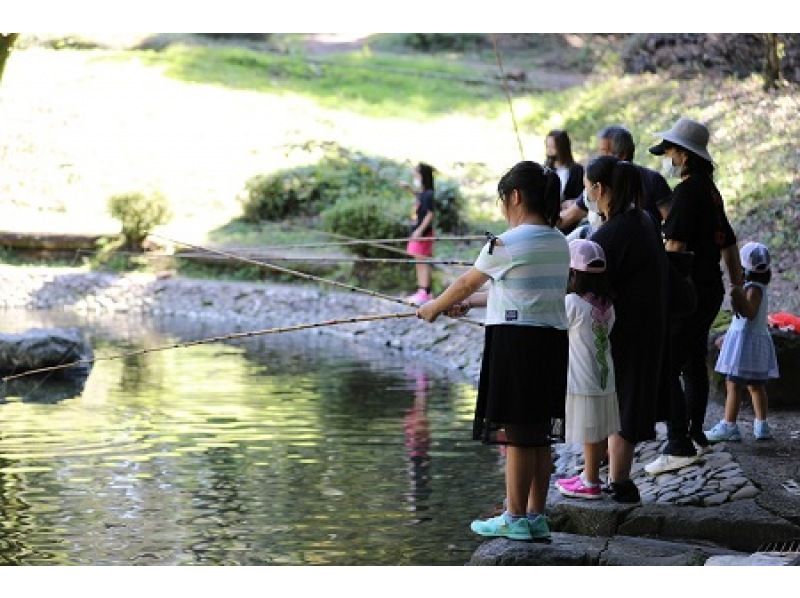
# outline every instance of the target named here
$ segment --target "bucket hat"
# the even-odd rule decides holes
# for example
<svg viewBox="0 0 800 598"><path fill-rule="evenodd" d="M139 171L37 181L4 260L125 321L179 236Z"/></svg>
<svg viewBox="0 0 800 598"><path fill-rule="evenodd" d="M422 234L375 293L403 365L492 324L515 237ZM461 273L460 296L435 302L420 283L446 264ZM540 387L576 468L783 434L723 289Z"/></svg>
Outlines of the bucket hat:
<svg viewBox="0 0 800 598"><path fill-rule="evenodd" d="M669 142L691 151L710 162L714 162L707 150L707 146L709 139L709 132L706 126L689 118L682 117L668 130L656 134L664 140L649 149L649 152L656 155L663 155L665 152L665 142Z"/></svg>

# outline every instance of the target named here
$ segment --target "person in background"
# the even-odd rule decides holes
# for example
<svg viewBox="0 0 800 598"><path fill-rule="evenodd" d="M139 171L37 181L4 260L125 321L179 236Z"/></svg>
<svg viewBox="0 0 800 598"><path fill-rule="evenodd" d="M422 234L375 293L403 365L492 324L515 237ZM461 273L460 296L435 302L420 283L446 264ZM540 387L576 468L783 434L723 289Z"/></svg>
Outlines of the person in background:
<svg viewBox="0 0 800 598"><path fill-rule="evenodd" d="M420 162L416 168L414 174L414 188L405 187L415 194L415 201L412 217L413 227L406 250L409 255L416 258L429 258L433 256L433 240L426 237L432 237L434 233L434 170L430 165ZM416 263L417 291L406 298L407 303L417 306L422 305L433 298L431 291L432 271L432 264Z"/></svg>
<svg viewBox="0 0 800 598"><path fill-rule="evenodd" d="M726 216L722 197L713 180L714 167L712 158L707 149L709 131L702 123L686 118L680 118L671 129L660 133L662 141L648 150L655 155L664 156L664 170L680 179L672 194L672 204L663 227L666 251L671 252L689 252L693 254L690 277L696 291L697 303L693 313L674 322L671 338L674 365L682 376L683 385L673 384L668 425L668 441L661 455L645 467L645 472L655 475L684 467L698 459L697 448L703 449L710 444L703 429L709 391L709 381L706 361L709 330L721 307L724 291L720 260L724 260L732 285L741 287L744 281L735 235Z"/></svg>
<svg viewBox="0 0 800 598"><path fill-rule="evenodd" d="M744 267L745 287L732 287L731 301L736 314L725 336L715 368L717 372L726 375L726 393L725 418L705 433L710 442L731 441L741 441L741 434L736 423L740 406L739 385L746 385L751 397L755 414L754 425L754 436L758 441L772 438L767 419L767 399L766 384L768 379L780 377L774 345L767 323L768 305L767 287L771 279L770 255L766 246L760 243L750 242L741 247L740 258Z"/></svg>
<svg viewBox="0 0 800 598"><path fill-rule="evenodd" d="M550 529L544 513L552 468L551 443L562 436L567 375L568 337L564 299L569 269L569 250L565 238L555 227L560 205L559 192L560 182L555 172L531 161L523 161L515 165L499 180L498 193L508 230L485 245L472 268L462 275L439 296L418 309L417 316L432 323L440 314L459 315L478 303L474 294L485 282L490 282L487 303L485 341L472 437L487 444L507 444L506 479L507 510L494 518L472 521L471 530L481 536L528 540L550 539Z"/></svg>
<svg viewBox="0 0 800 598"><path fill-rule="evenodd" d="M664 177L659 173L653 170L636 164L642 183L642 208L658 223L662 223L662 213L658 207L659 203L669 200L672 192ZM635 145L630 131L623 126L607 126L600 131L597 136L597 153L601 156L614 156L621 160L632 162L635 154ZM592 213L592 206L587 203L585 194L571 206L562 211L558 226L563 231L569 231L588 215L592 229L596 230L602 223L601 219ZM583 233L582 237L589 236Z"/></svg>
<svg viewBox="0 0 800 598"><path fill-rule="evenodd" d="M560 199L562 203L574 201L581 196L583 189L583 167L573 159L569 134L563 130L550 130L545 139L546 158L545 166L554 170L560 179Z"/></svg>

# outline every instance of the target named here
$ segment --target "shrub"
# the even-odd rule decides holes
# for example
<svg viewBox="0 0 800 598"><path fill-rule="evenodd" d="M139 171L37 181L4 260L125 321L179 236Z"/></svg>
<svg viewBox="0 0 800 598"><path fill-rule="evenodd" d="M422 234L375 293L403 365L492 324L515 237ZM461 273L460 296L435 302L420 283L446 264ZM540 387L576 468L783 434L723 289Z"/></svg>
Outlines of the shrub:
<svg viewBox="0 0 800 598"><path fill-rule="evenodd" d="M397 238L406 236L408 232L408 226L398 205L387 202L385 198L363 197L352 199L343 199L322 213L323 228L330 232L356 238ZM362 246L356 245L352 249L357 255L365 257L398 257L398 254L370 246ZM399 245L400 250L405 248Z"/></svg>
<svg viewBox="0 0 800 598"><path fill-rule="evenodd" d="M410 33L405 36L404 41L405 45L414 49L424 51L431 52L447 50L458 51L476 50L489 45L489 42L484 34L468 33Z"/></svg>
<svg viewBox="0 0 800 598"><path fill-rule="evenodd" d="M450 180L440 178L435 181L435 217L434 226L437 231L441 231L453 233L462 233L465 228L465 224L461 215L463 199L458 184Z"/></svg>
<svg viewBox="0 0 800 598"><path fill-rule="evenodd" d="M325 151L321 160L313 165L283 170L270 175L257 175L246 182L244 193L240 196L244 220L251 222L266 220L280 220L290 217L315 216L338 201L363 197L380 198L388 205L402 206L404 216L408 213L411 196L397 185L399 180L410 180L412 166L373 156L365 156L332 143L320 144ZM435 182L436 196L435 203L436 218L434 227L438 230L449 232L458 232L464 227L461 215L462 199L457 182L437 175Z"/></svg>
<svg viewBox="0 0 800 598"><path fill-rule="evenodd" d="M167 200L161 193L153 193L149 195L139 192L116 194L108 199L108 207L110 214L122 222L122 234L125 240L125 247L134 251L141 251L143 242L152 229L159 225L167 222L171 216Z"/></svg>

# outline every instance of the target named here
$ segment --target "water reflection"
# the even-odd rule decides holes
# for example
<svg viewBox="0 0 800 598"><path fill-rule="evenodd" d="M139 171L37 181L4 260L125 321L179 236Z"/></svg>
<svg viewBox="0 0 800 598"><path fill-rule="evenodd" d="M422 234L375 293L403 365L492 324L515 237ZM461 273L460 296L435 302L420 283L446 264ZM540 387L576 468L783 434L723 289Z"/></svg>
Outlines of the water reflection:
<svg viewBox="0 0 800 598"><path fill-rule="evenodd" d="M467 524L495 498L485 493L503 482L493 454L469 440L474 397L471 386L445 378L430 364L403 365L397 355L326 336L302 333L250 340L232 345L207 345L96 364L79 397L53 405L28 403L11 398L0 406L0 563L119 564L310 564L462 564L478 543ZM219 328L164 320L154 323L82 324L98 354L219 333ZM44 326L70 317L60 314L42 314ZM7 315L0 313L0 328L8 326Z"/></svg>
<svg viewBox="0 0 800 598"><path fill-rule="evenodd" d="M53 403L78 397L83 391L88 377L88 371L85 367L62 373L50 374L46 373L34 375L5 382L0 382L0 404L8 400L18 399L26 402L47 403Z"/></svg>
<svg viewBox="0 0 800 598"><path fill-rule="evenodd" d="M410 482L410 490L406 495L412 511L423 512L428 509L427 501L431 494L430 481L430 460L429 449L431 440L428 420L426 412L429 381L424 369L417 365L411 365L404 369L414 383L414 397L412 407L407 411L404 419L405 445L408 457L408 470ZM417 517L416 522L423 521L431 517Z"/></svg>

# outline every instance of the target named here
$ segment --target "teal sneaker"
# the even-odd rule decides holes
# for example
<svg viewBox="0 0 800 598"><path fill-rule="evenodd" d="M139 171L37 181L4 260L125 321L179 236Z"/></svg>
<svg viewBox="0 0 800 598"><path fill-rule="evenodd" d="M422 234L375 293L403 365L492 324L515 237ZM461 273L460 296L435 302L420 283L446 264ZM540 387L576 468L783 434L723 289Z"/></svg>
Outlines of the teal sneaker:
<svg viewBox="0 0 800 598"><path fill-rule="evenodd" d="M522 517L513 522L508 519L504 513L500 515L486 520L476 520L471 523L470 527L473 532L482 536L491 537L504 537L515 540L532 540L533 536L531 532L531 528L526 517Z"/></svg>
<svg viewBox="0 0 800 598"><path fill-rule="evenodd" d="M540 515L532 520L528 517L528 523L532 539L542 541L551 541L551 534L547 518L545 515Z"/></svg>
<svg viewBox="0 0 800 598"><path fill-rule="evenodd" d="M765 440L772 439L772 434L769 426L766 420L754 420L754 435L756 440Z"/></svg>
<svg viewBox="0 0 800 598"><path fill-rule="evenodd" d="M741 441L741 434L737 424L729 424L723 420L721 420L710 430L705 431L705 435L710 443L713 443L725 441L732 441L736 442Z"/></svg>

